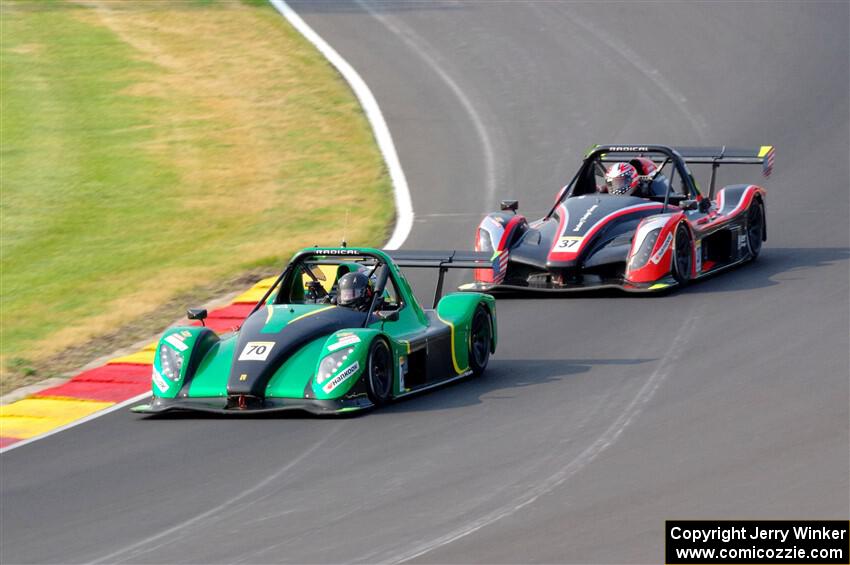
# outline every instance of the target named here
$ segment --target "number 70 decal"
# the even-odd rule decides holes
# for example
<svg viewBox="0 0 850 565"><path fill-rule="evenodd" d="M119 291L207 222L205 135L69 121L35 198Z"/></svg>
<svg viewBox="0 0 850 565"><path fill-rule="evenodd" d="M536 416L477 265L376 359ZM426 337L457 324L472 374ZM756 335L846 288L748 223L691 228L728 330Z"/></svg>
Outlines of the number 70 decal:
<svg viewBox="0 0 850 565"><path fill-rule="evenodd" d="M270 353L276 342L247 342L238 359L240 361L265 361Z"/></svg>
<svg viewBox="0 0 850 565"><path fill-rule="evenodd" d="M562 250L577 250L581 243L584 237L572 236L566 236L559 238L556 248Z"/></svg>

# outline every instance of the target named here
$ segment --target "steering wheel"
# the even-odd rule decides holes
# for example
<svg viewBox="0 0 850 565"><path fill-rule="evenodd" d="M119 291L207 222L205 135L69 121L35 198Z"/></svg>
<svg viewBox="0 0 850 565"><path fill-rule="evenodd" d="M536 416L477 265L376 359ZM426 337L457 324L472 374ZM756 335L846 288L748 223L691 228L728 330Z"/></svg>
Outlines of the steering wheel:
<svg viewBox="0 0 850 565"><path fill-rule="evenodd" d="M320 281L316 280L311 280L306 283L305 300L310 300L317 302L321 299L328 297L328 293L322 285Z"/></svg>

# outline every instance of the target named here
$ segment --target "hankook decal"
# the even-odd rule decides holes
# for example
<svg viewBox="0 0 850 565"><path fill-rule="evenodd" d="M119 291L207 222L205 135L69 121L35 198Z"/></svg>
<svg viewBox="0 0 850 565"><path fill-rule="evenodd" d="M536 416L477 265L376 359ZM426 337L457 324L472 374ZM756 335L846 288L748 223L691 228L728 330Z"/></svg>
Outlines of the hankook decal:
<svg viewBox="0 0 850 565"><path fill-rule="evenodd" d="M154 368L152 372L152 378L153 382L156 386L161 392L165 392L169 389L169 385L162 376L157 369Z"/></svg>
<svg viewBox="0 0 850 565"><path fill-rule="evenodd" d="M672 233L668 233L668 234L663 243L659 249L650 259L653 264L658 264L661 260L670 246L673 238Z"/></svg>
<svg viewBox="0 0 850 565"><path fill-rule="evenodd" d="M359 370L359 364L357 361L345 369L323 386L323 390L325 393L329 393L354 374Z"/></svg>

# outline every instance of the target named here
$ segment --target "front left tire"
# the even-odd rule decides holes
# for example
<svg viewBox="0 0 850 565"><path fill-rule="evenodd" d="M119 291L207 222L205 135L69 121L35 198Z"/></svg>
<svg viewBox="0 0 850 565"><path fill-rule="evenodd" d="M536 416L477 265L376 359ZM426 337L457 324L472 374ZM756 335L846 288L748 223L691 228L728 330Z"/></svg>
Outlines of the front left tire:
<svg viewBox="0 0 850 565"><path fill-rule="evenodd" d="M367 393L372 403L378 406L385 404L391 398L393 369L392 356L389 346L383 338L376 338L371 345L367 358L367 372L366 376L367 386Z"/></svg>
<svg viewBox="0 0 850 565"><path fill-rule="evenodd" d="M764 237L765 220L764 207L760 200L755 200L748 209L747 216L747 242L751 257L753 261L758 257L761 249Z"/></svg>
<svg viewBox="0 0 850 565"><path fill-rule="evenodd" d="M693 260L693 247L690 232L684 223L680 223L676 229L674 239L672 274L680 286L684 286L689 282L691 275Z"/></svg>
<svg viewBox="0 0 850 565"><path fill-rule="evenodd" d="M492 338L492 323L490 314L487 308L480 304L473 315L470 331L469 350L469 365L472 370L474 376L478 376L482 374L488 365L491 352Z"/></svg>

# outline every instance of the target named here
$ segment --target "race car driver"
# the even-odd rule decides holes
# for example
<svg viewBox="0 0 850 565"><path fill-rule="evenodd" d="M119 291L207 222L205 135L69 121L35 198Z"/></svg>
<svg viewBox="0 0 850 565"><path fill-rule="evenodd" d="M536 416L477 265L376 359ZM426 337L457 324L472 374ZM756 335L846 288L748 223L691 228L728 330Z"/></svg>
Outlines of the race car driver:
<svg viewBox="0 0 850 565"><path fill-rule="evenodd" d="M649 185L656 172L657 168L650 159L642 158L637 158L629 162L621 162L613 164L606 172L605 179L605 187L608 193L614 195L633 196L644 196L649 194Z"/></svg>
<svg viewBox="0 0 850 565"><path fill-rule="evenodd" d="M635 167L629 163L621 162L610 166L605 175L605 185L608 193L614 195L618 195L625 196L632 195L640 188L640 180L639 175Z"/></svg>
<svg viewBox="0 0 850 565"><path fill-rule="evenodd" d="M346 274L339 278L338 285L338 294L336 300L337 305L365 312L368 311L371 304L374 292L373 283L372 279L362 271L354 271Z"/></svg>

